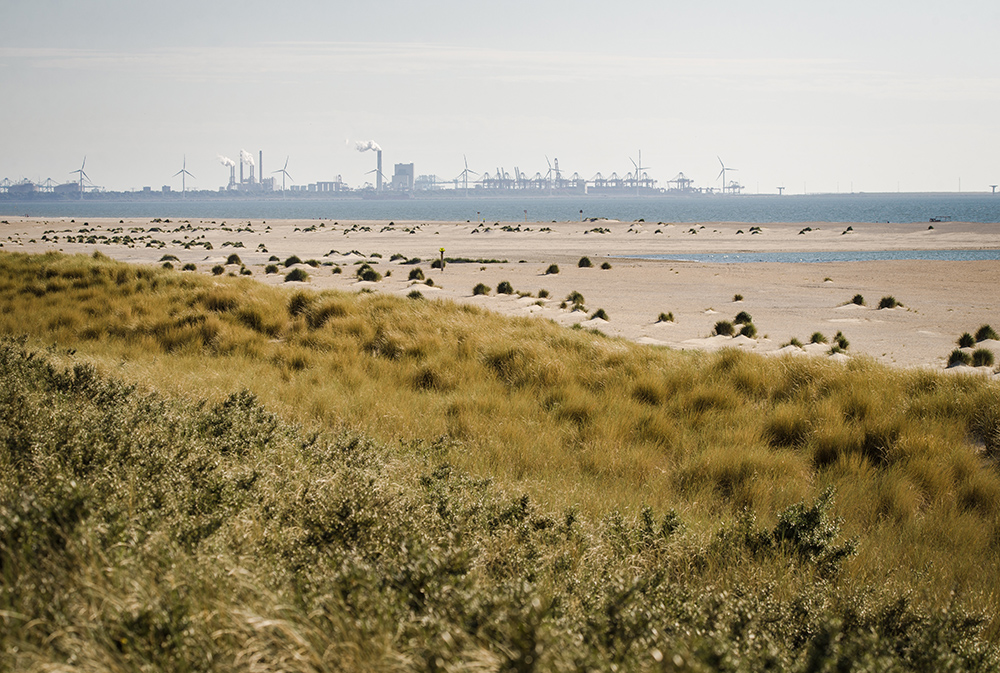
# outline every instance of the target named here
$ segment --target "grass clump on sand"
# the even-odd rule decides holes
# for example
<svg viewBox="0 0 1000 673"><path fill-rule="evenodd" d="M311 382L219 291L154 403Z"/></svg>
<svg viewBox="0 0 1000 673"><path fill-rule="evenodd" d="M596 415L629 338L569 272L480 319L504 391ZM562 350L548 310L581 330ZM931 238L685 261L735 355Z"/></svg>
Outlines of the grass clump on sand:
<svg viewBox="0 0 1000 673"><path fill-rule="evenodd" d="M742 302L744 298L742 294L735 294L733 298L733 302Z"/></svg>
<svg viewBox="0 0 1000 673"><path fill-rule="evenodd" d="M972 365L978 367L992 367L994 364L994 355L989 349L983 348L978 348L973 351L971 358Z"/></svg>
<svg viewBox="0 0 1000 673"><path fill-rule="evenodd" d="M584 256L579 259L578 264L578 268L591 268L593 265L589 257Z"/></svg>
<svg viewBox="0 0 1000 673"><path fill-rule="evenodd" d="M755 326L752 322L747 322L742 324L739 333L740 336L744 336L752 339L756 338L757 334L757 330Z"/></svg>
<svg viewBox="0 0 1000 673"><path fill-rule="evenodd" d="M971 348L975 346L976 342L975 338L969 333L965 331L959 338L957 342L959 348Z"/></svg>
<svg viewBox="0 0 1000 673"><path fill-rule="evenodd" d="M716 323L713 329L713 334L721 336L734 336L735 332L734 324L731 321L723 320Z"/></svg>
<svg viewBox="0 0 1000 673"><path fill-rule="evenodd" d="M810 338L810 344L824 344L828 343L827 337L820 332L817 331L812 334Z"/></svg>
<svg viewBox="0 0 1000 673"><path fill-rule="evenodd" d="M748 312L744 311L740 311L735 317L734 324L742 325L752 323L752 316Z"/></svg>
<svg viewBox="0 0 1000 673"><path fill-rule="evenodd" d="M859 306L864 306L866 303L863 296L859 293L854 295L849 303Z"/></svg>
<svg viewBox="0 0 1000 673"><path fill-rule="evenodd" d="M672 312L661 312L657 318L657 322L675 322L674 316Z"/></svg>
<svg viewBox="0 0 1000 673"><path fill-rule="evenodd" d="M506 295L514 294L514 290L510 282L505 280L498 283L496 290L498 294L508 294Z"/></svg>
<svg viewBox="0 0 1000 673"><path fill-rule="evenodd" d="M557 264L550 264L546 270L544 274L549 275L558 274L560 270Z"/></svg>
<svg viewBox="0 0 1000 673"><path fill-rule="evenodd" d="M295 255L290 255L283 263L286 268L302 263L302 261L299 257Z"/></svg>
<svg viewBox="0 0 1000 673"><path fill-rule="evenodd" d="M408 280L413 281L420 281L425 280L424 273L420 267L416 267L409 270Z"/></svg>
<svg viewBox="0 0 1000 673"><path fill-rule="evenodd" d="M988 324L983 324L977 331L975 337L976 342L979 342L987 340L1000 340L1000 335Z"/></svg>
<svg viewBox="0 0 1000 673"><path fill-rule="evenodd" d="M590 317L591 320L596 319L600 319L605 321L609 321L608 315L603 308L598 308Z"/></svg>
<svg viewBox="0 0 1000 673"><path fill-rule="evenodd" d="M996 599L1000 505L1000 387L989 378L887 368L867 359L767 358L729 348L713 354L644 347L539 320L505 318L473 306L372 293L292 291L239 277L214 278L84 256L0 254L0 332L21 338L0 356L0 560L1 668L14 670L77 667L196 671L208 661L255 661L263 668L421 669L432 655L456 667L512 668L516 652L536 652L540 670L642 670L679 657L709 671L721 656L737 657L750 670L870 659L901 670L993 670L1000 636Z"/></svg>
<svg viewBox="0 0 1000 673"><path fill-rule="evenodd" d="M878 309L891 309L903 306L892 295L881 297L878 307Z"/></svg>
<svg viewBox="0 0 1000 673"><path fill-rule="evenodd" d="M982 619L953 598L942 610L878 584L852 591L851 565L865 555L864 541L851 537L837 507L842 498L829 486L759 517L746 510L705 532L691 511L647 506L595 515L549 505L520 490L507 490L463 470L450 460L451 441L411 442L397 452L358 433L312 430L287 422L249 391L239 390L217 400L170 398L103 375L85 363L59 363L8 339L0 342L0 429L17 439L17 453L0 453L0 558L4 558L0 668L11 670L437 670L443 661L456 670L662 670L661 661L701 670L716 670L721 656L750 670L836 669L846 662L873 662L869 670L991 670L998 665L996 648L984 636ZM446 394L457 382L426 364L409 377L405 393L418 399ZM808 443L809 428L772 426L773 452ZM629 402L648 414L668 401L655 389L638 388ZM576 426L596 411L569 405L565 422ZM308 371L298 355L282 361L299 375ZM604 341L581 333L575 339Z"/></svg>
<svg viewBox="0 0 1000 673"><path fill-rule="evenodd" d="M228 256L226 261L226 265L242 265L242 261L237 253L233 253Z"/></svg>
<svg viewBox="0 0 1000 673"><path fill-rule="evenodd" d="M269 264L265 266L265 275L278 274L279 270L278 266L274 264Z"/></svg>
<svg viewBox="0 0 1000 673"><path fill-rule="evenodd" d="M600 267L603 270L609 270L613 267L612 266L608 261L603 261Z"/></svg>
<svg viewBox="0 0 1000 673"><path fill-rule="evenodd" d="M217 276L221 275L225 273L225 266L217 264L213 266L211 270L212 274Z"/></svg>
<svg viewBox="0 0 1000 673"><path fill-rule="evenodd" d="M360 281L373 282L377 282L382 280L382 275L367 263L360 265L356 271L356 276Z"/></svg>
<svg viewBox="0 0 1000 673"><path fill-rule="evenodd" d="M961 349L954 349L950 354L948 358L947 366L952 367L962 365L971 366L973 363L973 359L971 354Z"/></svg>
<svg viewBox="0 0 1000 673"><path fill-rule="evenodd" d="M304 282L308 280L309 274L304 269L298 268L293 268L290 272L285 275L284 280L286 282Z"/></svg>
<svg viewBox="0 0 1000 673"><path fill-rule="evenodd" d="M489 295L491 289L486 284L482 283L477 283L474 287L472 292L474 296L485 295Z"/></svg>

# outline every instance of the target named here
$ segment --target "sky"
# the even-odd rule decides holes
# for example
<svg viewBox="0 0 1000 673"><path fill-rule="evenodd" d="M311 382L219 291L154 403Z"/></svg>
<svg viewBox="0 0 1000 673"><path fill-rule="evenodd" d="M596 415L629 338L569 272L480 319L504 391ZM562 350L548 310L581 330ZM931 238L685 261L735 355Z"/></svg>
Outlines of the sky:
<svg viewBox="0 0 1000 673"><path fill-rule="evenodd" d="M340 177L354 188L373 180L374 154L356 152L354 142L373 140L383 148L383 172L391 176L393 163L415 163L415 173L452 181L467 164L474 172L545 173L556 158L565 176L626 175L637 159L662 186L681 171L701 187L719 187L720 158L749 193L802 192L987 191L1000 181L1000 9L997 0L881 0L717 2L546 0L481 3L468 1L218 0L1 0L0 10L0 179L68 182L84 160L92 183L110 190L181 188L180 168L187 166L187 189L218 189L230 176L217 157L263 152L265 176L286 165L296 185Z"/></svg>

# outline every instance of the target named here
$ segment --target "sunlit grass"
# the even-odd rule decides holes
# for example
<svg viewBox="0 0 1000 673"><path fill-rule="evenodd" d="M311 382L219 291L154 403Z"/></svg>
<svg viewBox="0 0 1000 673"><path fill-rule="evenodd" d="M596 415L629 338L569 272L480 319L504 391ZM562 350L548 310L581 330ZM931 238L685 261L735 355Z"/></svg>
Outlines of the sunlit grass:
<svg viewBox="0 0 1000 673"><path fill-rule="evenodd" d="M750 511L771 526L777 511L833 487L845 532L858 538L860 553L846 569L862 585L887 579L919 589L925 599L938 605L957 585L973 606L995 605L1000 541L1000 480L994 463L1000 454L1000 388L986 379L890 369L860 357L843 364L808 358L764 358L729 349L714 355L656 349L574 331L544 321L504 318L469 306L380 295L266 286L246 278L209 276L120 264L103 258L0 254L0 332L28 337L39 346L57 345L107 372L173 396L217 402L245 388L285 419L309 428L360 433L393 447L440 439L451 462L471 474L526 493L555 510L570 508L598 517L614 509L636 513L644 506L681 512L695 530L710 530L720 518ZM990 637L1000 638L1000 626L991 612Z"/></svg>

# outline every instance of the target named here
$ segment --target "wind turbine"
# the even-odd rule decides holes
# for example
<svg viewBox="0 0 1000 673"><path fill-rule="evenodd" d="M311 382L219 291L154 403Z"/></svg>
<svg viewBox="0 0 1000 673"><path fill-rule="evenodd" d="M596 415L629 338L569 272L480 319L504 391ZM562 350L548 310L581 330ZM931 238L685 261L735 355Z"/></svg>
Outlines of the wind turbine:
<svg viewBox="0 0 1000 673"><path fill-rule="evenodd" d="M722 177L722 191L724 195L726 191L726 179L725 177L726 171L737 171L738 169L726 167L724 163L717 154L717 159L718 159L722 168L718 177Z"/></svg>
<svg viewBox="0 0 1000 673"><path fill-rule="evenodd" d="M463 153L463 158L465 167L458 177L461 177L463 180L463 187L467 196L468 184L468 178L469 174L478 175L476 176L480 175L474 171L472 171L468 168L467 157Z"/></svg>
<svg viewBox="0 0 1000 673"><path fill-rule="evenodd" d="M80 199L84 198L83 197L84 189L84 179L90 180L89 176L85 172L86 155L82 163L81 168L70 172L70 174L79 173L79 185Z"/></svg>
<svg viewBox="0 0 1000 673"><path fill-rule="evenodd" d="M184 155L182 169L173 175L172 177L176 177L178 175L182 175L182 199L186 191L186 176L190 175L193 179L195 176L186 170L186 155Z"/></svg>
<svg viewBox="0 0 1000 673"><path fill-rule="evenodd" d="M286 156L286 160L284 164L283 168L277 171L273 171L272 173L281 173L283 177L282 178L282 191L284 194L285 188L285 180L286 176L289 180L295 181L294 180L287 171L287 167L289 158L290 157Z"/></svg>
<svg viewBox="0 0 1000 673"><path fill-rule="evenodd" d="M651 168L647 166L642 166L641 155L641 150L639 150L638 155L638 163L634 160L630 159L634 166L636 171L635 177L636 185L637 195L639 195L640 183L641 178L643 169L644 170Z"/></svg>

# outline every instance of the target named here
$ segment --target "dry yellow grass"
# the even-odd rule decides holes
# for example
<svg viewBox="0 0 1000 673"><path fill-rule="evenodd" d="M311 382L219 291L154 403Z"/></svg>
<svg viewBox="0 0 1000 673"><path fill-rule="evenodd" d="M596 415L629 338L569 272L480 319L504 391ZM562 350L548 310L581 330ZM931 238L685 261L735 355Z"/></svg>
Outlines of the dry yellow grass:
<svg viewBox="0 0 1000 673"><path fill-rule="evenodd" d="M237 389L250 389L270 408L305 426L355 430L401 449L441 440L454 464L527 493L554 508L577 507L596 516L614 509L636 512L643 506L677 510L691 525L707 529L745 509L773 526L775 512L833 486L846 534L859 538L861 553L847 568L858 584L898 582L943 606L955 590L976 606L996 605L1000 554L1000 388L977 378L890 369L861 358L844 365L813 359L767 359L735 351L704 355L644 347L535 320L502 318L468 306L367 294L321 293L264 286L248 279L204 276L116 263L104 258L1 254L0 259L0 331L66 349L116 375L177 396L221 400Z"/></svg>

